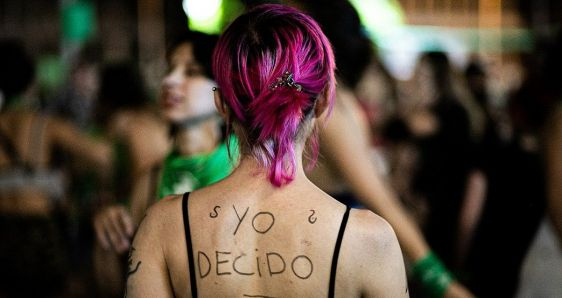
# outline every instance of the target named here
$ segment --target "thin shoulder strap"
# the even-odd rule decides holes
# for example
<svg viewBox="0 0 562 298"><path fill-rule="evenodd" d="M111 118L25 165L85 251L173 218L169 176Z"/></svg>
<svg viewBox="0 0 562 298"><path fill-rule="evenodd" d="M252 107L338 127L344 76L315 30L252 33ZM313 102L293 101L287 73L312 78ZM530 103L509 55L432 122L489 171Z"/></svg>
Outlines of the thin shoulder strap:
<svg viewBox="0 0 562 298"><path fill-rule="evenodd" d="M330 275L329 290L328 297L330 298L334 297L335 293L335 282L336 278L337 266L341 244L348 220L350 211L350 207L346 205L346 210L343 216L335 246L332 262L331 270Z"/></svg>
<svg viewBox="0 0 562 298"><path fill-rule="evenodd" d="M188 204L189 192L187 192L183 195L182 204L183 216L186 244L188 260L189 275L190 279L191 287L192 297L197 297L197 289L195 272L194 265L193 251L192 246L190 229L188 211Z"/></svg>

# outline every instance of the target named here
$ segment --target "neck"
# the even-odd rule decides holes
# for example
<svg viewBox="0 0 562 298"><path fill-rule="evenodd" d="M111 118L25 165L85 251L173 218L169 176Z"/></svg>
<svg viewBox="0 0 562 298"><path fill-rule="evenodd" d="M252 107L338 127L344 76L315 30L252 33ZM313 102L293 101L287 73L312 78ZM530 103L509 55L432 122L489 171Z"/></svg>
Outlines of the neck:
<svg viewBox="0 0 562 298"><path fill-rule="evenodd" d="M175 147L181 156L189 156L201 154L207 154L216 149L220 141L220 129L218 121L215 119L209 119L198 124L198 125L179 128L175 135Z"/></svg>
<svg viewBox="0 0 562 298"><path fill-rule="evenodd" d="M214 112L209 112L205 114L189 117L186 119L179 121L178 121L173 124L179 129L187 129L198 126L199 125L204 122L214 118L218 118L218 114L217 113L213 111Z"/></svg>
<svg viewBox="0 0 562 298"><path fill-rule="evenodd" d="M255 157L248 154L246 154L241 157L239 164L230 177L241 184L253 184L252 189L264 188L269 189L277 189L269 180L269 173L268 169L263 167ZM297 162L295 166L295 173L294 180L288 184L282 186L281 188L285 188L287 186L300 184L309 181L305 174L302 161L302 146L295 148L295 157Z"/></svg>

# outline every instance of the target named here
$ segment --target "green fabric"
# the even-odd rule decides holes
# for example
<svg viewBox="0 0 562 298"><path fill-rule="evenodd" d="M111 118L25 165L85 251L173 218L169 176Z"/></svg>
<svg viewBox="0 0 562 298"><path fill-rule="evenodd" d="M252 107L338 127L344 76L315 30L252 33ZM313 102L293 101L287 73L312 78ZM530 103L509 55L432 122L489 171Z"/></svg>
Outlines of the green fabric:
<svg viewBox="0 0 562 298"><path fill-rule="evenodd" d="M89 1L71 1L71 4L63 6L62 13L62 31L64 39L81 42L84 42L94 34L96 19L95 6Z"/></svg>
<svg viewBox="0 0 562 298"><path fill-rule="evenodd" d="M165 160L162 177L159 185L158 194L159 199L171 194L180 194L186 192L195 190L209 185L221 180L230 174L233 169L238 158L238 140L234 137L230 137L230 151L232 158L229 158L227 146L223 143L211 153L207 155L199 155L188 157L181 157L176 150L172 151Z"/></svg>
<svg viewBox="0 0 562 298"><path fill-rule="evenodd" d="M447 271L443 263L439 260L437 256L430 252L427 256L416 262L413 267L413 274L416 279L420 281L428 297L439 298L443 297L448 287L453 280L451 273Z"/></svg>

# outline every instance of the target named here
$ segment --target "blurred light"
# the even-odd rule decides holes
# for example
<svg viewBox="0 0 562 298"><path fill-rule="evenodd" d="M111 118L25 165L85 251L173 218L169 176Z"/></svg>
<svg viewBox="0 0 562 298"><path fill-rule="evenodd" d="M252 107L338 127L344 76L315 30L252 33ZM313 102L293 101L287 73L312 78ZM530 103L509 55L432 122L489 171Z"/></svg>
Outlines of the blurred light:
<svg viewBox="0 0 562 298"><path fill-rule="evenodd" d="M469 57L470 53L479 52L485 52L494 53L528 51L533 48L533 36L529 31L521 28L492 28L464 27L458 28L439 26L415 26L406 24L405 14L398 0L349 0L358 12L362 23L370 37L375 43L378 48L378 54L392 75L399 79L406 80L410 78L420 53L427 51L443 51L447 52L453 63L463 67Z"/></svg>
<svg viewBox="0 0 562 298"><path fill-rule="evenodd" d="M182 4L184 11L188 17L188 20L190 29L210 34L216 34L220 32L222 25L223 10L222 7L222 0L183 0Z"/></svg>
<svg viewBox="0 0 562 298"><path fill-rule="evenodd" d="M386 39L390 38L394 31L404 25L404 14L400 5L397 0L349 0L357 10L363 25L364 25L371 37L377 44L384 43Z"/></svg>

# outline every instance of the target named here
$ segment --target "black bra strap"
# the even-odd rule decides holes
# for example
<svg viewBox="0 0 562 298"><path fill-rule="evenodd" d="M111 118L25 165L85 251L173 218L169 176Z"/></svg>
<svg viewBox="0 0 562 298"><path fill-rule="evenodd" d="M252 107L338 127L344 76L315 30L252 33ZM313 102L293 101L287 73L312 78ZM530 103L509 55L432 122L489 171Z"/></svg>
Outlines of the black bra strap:
<svg viewBox="0 0 562 298"><path fill-rule="evenodd" d="M336 278L337 266L339 255L339 253L343 237L348 220L350 211L350 207L346 205L346 210L343 216L335 246L332 262L331 270L330 275L329 290L328 297L330 298L334 297L335 293L335 282Z"/></svg>
<svg viewBox="0 0 562 298"><path fill-rule="evenodd" d="M17 165L19 165L23 164L19 155L11 139L4 133L2 129L0 129L0 145L7 155L9 160Z"/></svg>
<svg viewBox="0 0 562 298"><path fill-rule="evenodd" d="M197 288L195 272L194 263L193 252L191 238L188 210L188 204L189 192L187 192L183 195L182 204L183 216L186 244L188 260L188 264L191 287L192 297L197 297Z"/></svg>

